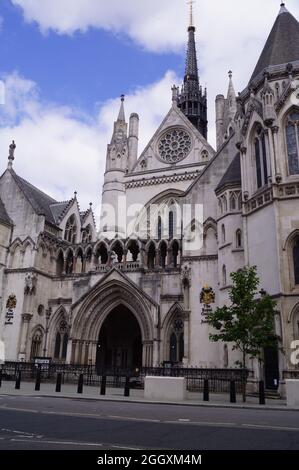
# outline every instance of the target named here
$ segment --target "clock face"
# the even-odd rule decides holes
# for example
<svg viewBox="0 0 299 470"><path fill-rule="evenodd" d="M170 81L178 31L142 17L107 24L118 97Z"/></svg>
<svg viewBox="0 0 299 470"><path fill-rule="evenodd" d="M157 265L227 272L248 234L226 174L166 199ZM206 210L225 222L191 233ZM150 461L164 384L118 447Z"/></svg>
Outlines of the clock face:
<svg viewBox="0 0 299 470"><path fill-rule="evenodd" d="M181 161L186 158L189 154L191 150L192 146L192 141L191 137L187 131L179 127L175 127L165 132L161 137L158 143L158 150L160 159L166 163L177 163Z"/></svg>

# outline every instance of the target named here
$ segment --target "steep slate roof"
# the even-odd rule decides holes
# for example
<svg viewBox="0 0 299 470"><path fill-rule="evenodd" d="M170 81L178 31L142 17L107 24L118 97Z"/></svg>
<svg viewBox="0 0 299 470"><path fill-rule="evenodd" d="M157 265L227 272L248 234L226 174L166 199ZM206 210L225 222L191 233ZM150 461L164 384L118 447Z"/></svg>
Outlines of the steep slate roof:
<svg viewBox="0 0 299 470"><path fill-rule="evenodd" d="M0 222L2 222L9 225L12 225L12 222L7 213L3 202L0 197Z"/></svg>
<svg viewBox="0 0 299 470"><path fill-rule="evenodd" d="M16 183L25 196L32 206L35 211L38 215L44 215L47 222L57 225L52 212L50 206L58 202L22 178L17 175L14 170L10 170L13 177Z"/></svg>
<svg viewBox="0 0 299 470"><path fill-rule="evenodd" d="M226 186L239 185L241 185L241 172L240 155L238 152L237 154L225 173L215 191L217 193Z"/></svg>
<svg viewBox="0 0 299 470"><path fill-rule="evenodd" d="M267 67L272 66L286 64L299 60L299 24L296 18L285 8L284 4L282 4L279 14L275 22L255 69L251 78L250 82L266 69Z"/></svg>
<svg viewBox="0 0 299 470"><path fill-rule="evenodd" d="M69 201L65 201L67 202L63 202L52 204L50 207L52 213L55 221L58 225L59 224L61 217L65 210L69 204Z"/></svg>

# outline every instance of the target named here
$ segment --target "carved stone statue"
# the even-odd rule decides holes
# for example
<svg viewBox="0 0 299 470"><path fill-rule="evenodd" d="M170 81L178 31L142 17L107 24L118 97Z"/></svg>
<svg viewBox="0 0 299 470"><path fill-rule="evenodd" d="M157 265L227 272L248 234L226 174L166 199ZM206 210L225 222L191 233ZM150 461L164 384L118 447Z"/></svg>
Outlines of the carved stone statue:
<svg viewBox="0 0 299 470"><path fill-rule="evenodd" d="M14 154L16 149L16 145L14 140L13 140L9 147L9 160L14 160Z"/></svg>
<svg viewBox="0 0 299 470"><path fill-rule="evenodd" d="M25 295L34 295L36 292L37 275L34 273L27 273L25 277L25 287L24 291Z"/></svg>

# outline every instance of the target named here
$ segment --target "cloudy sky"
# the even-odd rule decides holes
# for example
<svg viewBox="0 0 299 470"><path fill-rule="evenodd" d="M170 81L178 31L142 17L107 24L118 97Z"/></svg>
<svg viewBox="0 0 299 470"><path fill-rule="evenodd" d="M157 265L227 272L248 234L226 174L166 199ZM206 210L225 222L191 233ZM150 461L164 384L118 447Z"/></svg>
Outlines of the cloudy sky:
<svg viewBox="0 0 299 470"><path fill-rule="evenodd" d="M5 169L10 141L15 138L17 147L14 169L21 175L59 200L69 199L77 189L82 209L92 200L98 209L106 154L106 147L111 137L113 123L118 111L120 94L126 94L126 115L136 110L141 116L140 152L171 106L171 86L175 83L180 84L183 78L187 37L188 9L187 0L74 0L0 0L0 78L6 85L5 104L0 106L0 139L1 171ZM201 82L208 87L209 98L210 144L215 144L214 115L214 101L216 94L227 92L228 70L233 69L236 91L242 91L248 81L279 10L280 0L252 0L248 2L236 0L197 0L194 14L197 31L197 45ZM287 0L286 7L299 19L299 0Z"/></svg>

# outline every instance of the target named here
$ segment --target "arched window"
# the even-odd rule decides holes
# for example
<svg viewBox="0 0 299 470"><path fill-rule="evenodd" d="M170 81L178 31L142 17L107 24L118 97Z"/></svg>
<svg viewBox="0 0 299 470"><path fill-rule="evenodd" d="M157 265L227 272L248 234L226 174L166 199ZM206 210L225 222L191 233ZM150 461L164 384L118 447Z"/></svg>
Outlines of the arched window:
<svg viewBox="0 0 299 470"><path fill-rule="evenodd" d="M219 209L219 213L222 214L223 212L223 206L222 201L220 198L218 203Z"/></svg>
<svg viewBox="0 0 299 470"><path fill-rule="evenodd" d="M176 268L177 268L178 264L179 250L179 245L177 241L174 241L172 247L172 259L173 267Z"/></svg>
<svg viewBox="0 0 299 470"><path fill-rule="evenodd" d="M120 242L116 242L113 246L112 250L112 254L114 253L115 255L111 258L114 258L113 261L117 263L122 263L123 261L124 251L122 246Z"/></svg>
<svg viewBox="0 0 299 470"><path fill-rule="evenodd" d="M93 249L89 248L86 254L86 272L89 272L92 268L92 250Z"/></svg>
<svg viewBox="0 0 299 470"><path fill-rule="evenodd" d="M222 272L222 282L224 288L227 284L227 274L226 267L227 266L223 265Z"/></svg>
<svg viewBox="0 0 299 470"><path fill-rule="evenodd" d="M236 211L236 205L237 207L236 201L236 197L234 193L233 192L230 196L230 210L234 211L235 209Z"/></svg>
<svg viewBox="0 0 299 470"><path fill-rule="evenodd" d="M56 271L58 276L61 276L63 274L64 266L64 257L62 252L59 252L59 254L57 260Z"/></svg>
<svg viewBox="0 0 299 470"><path fill-rule="evenodd" d="M240 193L238 197L238 209L241 210L242 210L242 193Z"/></svg>
<svg viewBox="0 0 299 470"><path fill-rule="evenodd" d="M73 215L68 219L65 230L65 235L64 239L68 242L74 244L76 243L77 231L77 227L76 220L74 215Z"/></svg>
<svg viewBox="0 0 299 470"><path fill-rule="evenodd" d="M223 204L224 210L226 213L228 209L227 198L225 195L223 198Z"/></svg>
<svg viewBox="0 0 299 470"><path fill-rule="evenodd" d="M286 140L287 144L288 160L289 174L294 175L299 174L299 111L293 111L288 117L286 129Z"/></svg>
<svg viewBox="0 0 299 470"><path fill-rule="evenodd" d="M158 217L157 232L157 236L158 240L161 240L162 236L162 219L160 215Z"/></svg>
<svg viewBox="0 0 299 470"><path fill-rule="evenodd" d="M59 360L65 361L67 356L67 349L69 337L68 332L68 327L67 323L65 319L61 319L60 323L59 324L57 334L56 332L54 351L54 359Z"/></svg>
<svg viewBox="0 0 299 470"><path fill-rule="evenodd" d="M153 269L155 268L156 256L156 251L154 243L151 243L148 250L148 269Z"/></svg>
<svg viewBox="0 0 299 470"><path fill-rule="evenodd" d="M82 238L82 242L86 244L91 242L92 240L92 233L91 226L89 225L83 229Z"/></svg>
<svg viewBox="0 0 299 470"><path fill-rule="evenodd" d="M131 259L130 261L137 262L139 258L140 253L140 249L138 244L136 240L132 240L128 245L128 256L130 253Z"/></svg>
<svg viewBox="0 0 299 470"><path fill-rule="evenodd" d="M237 230L236 235L236 246L237 248L241 248L242 246L242 232L239 228L239 230Z"/></svg>
<svg viewBox="0 0 299 470"><path fill-rule="evenodd" d="M55 342L54 357L55 359L59 359L60 357L61 341L61 336L59 332L57 332Z"/></svg>
<svg viewBox="0 0 299 470"><path fill-rule="evenodd" d="M174 363L177 362L177 337L175 333L172 333L171 337L170 338L170 361Z"/></svg>
<svg viewBox="0 0 299 470"><path fill-rule="evenodd" d="M179 362L182 362L184 357L184 333L181 333L179 339Z"/></svg>
<svg viewBox="0 0 299 470"><path fill-rule="evenodd" d="M71 275L73 273L74 267L74 259L73 252L70 250L67 257L66 264L66 273L67 275Z"/></svg>
<svg viewBox="0 0 299 470"><path fill-rule="evenodd" d="M162 242L160 246L160 266L164 269L166 267L167 253L167 246L165 242Z"/></svg>
<svg viewBox="0 0 299 470"><path fill-rule="evenodd" d="M63 337L62 349L61 358L62 360L66 360L67 355L67 351L68 341L69 338L67 333L65 333Z"/></svg>
<svg viewBox="0 0 299 470"><path fill-rule="evenodd" d="M294 244L293 251L294 270L295 282L296 285L299 285L299 237L297 237Z"/></svg>
<svg viewBox="0 0 299 470"><path fill-rule="evenodd" d="M84 257L82 249L79 249L79 250L76 257L76 272L80 274L81 273L83 273L84 267Z"/></svg>
<svg viewBox="0 0 299 470"><path fill-rule="evenodd" d="M224 224L222 224L221 231L221 237L222 243L225 243L226 241L226 232Z"/></svg>
<svg viewBox="0 0 299 470"><path fill-rule="evenodd" d="M37 330L34 334L32 338L31 353L31 359L35 358L36 357L40 357L42 352L42 346L43 334L41 330Z"/></svg>
<svg viewBox="0 0 299 470"><path fill-rule="evenodd" d="M174 215L173 211L170 211L169 214L169 239L172 239L174 236Z"/></svg>
<svg viewBox="0 0 299 470"><path fill-rule="evenodd" d="M256 169L257 187L258 189L262 187L267 184L268 179L267 158L266 150L265 135L262 129L263 128L259 128L256 133L254 144L255 148L255 159Z"/></svg>
<svg viewBox="0 0 299 470"><path fill-rule="evenodd" d="M108 251L105 245L105 244L102 243L97 250L95 258L96 258L96 263L99 265L106 265L108 261Z"/></svg>

